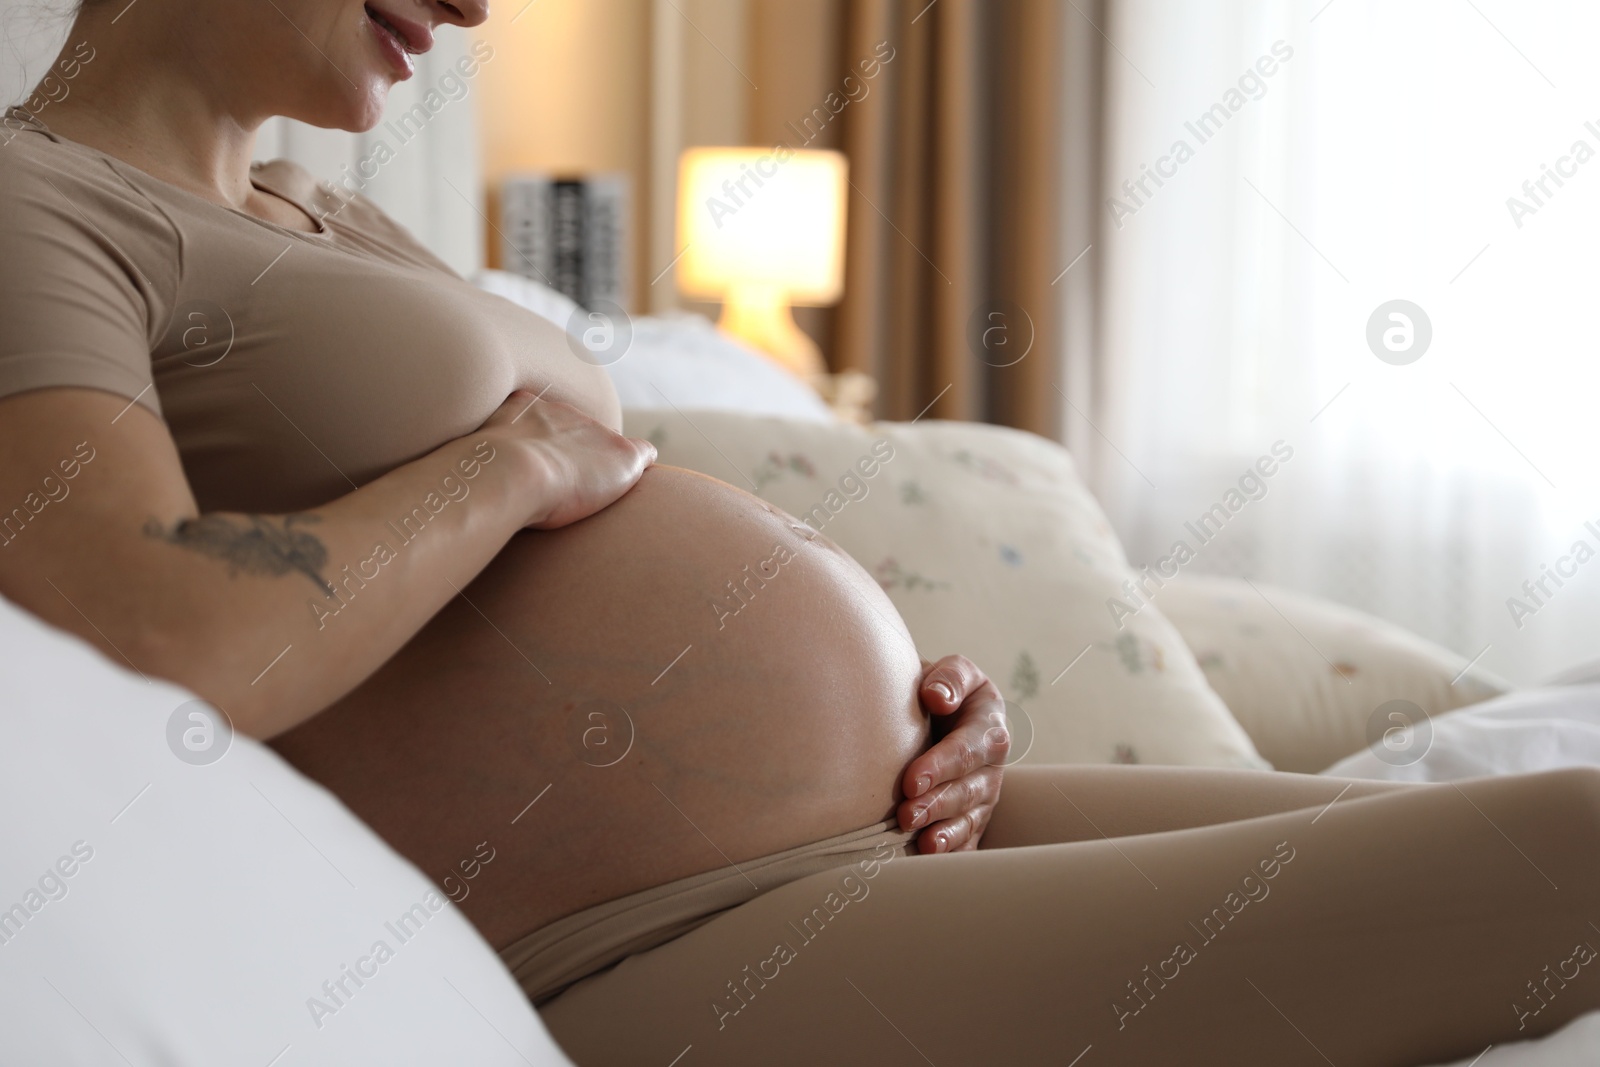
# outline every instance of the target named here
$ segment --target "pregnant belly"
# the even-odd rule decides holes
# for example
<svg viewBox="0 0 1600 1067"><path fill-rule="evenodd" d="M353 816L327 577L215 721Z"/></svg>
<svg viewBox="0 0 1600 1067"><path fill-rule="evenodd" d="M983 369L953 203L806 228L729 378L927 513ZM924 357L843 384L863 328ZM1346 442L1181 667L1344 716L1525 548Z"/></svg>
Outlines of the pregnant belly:
<svg viewBox="0 0 1600 1067"><path fill-rule="evenodd" d="M497 947L572 911L658 884L852 830L889 816L899 798L898 775L926 742L926 721L915 702L920 660L891 602L852 559L780 512L724 482L657 466L626 497L594 517L559 531L519 534L477 580L381 671L339 704L274 743L285 757L326 786L450 894Z"/></svg>

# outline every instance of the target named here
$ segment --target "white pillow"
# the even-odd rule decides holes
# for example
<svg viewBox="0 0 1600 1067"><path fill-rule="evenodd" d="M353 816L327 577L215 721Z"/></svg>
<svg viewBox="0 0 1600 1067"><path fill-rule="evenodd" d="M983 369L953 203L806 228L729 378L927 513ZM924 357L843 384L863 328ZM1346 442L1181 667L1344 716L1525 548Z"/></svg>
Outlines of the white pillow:
<svg viewBox="0 0 1600 1067"><path fill-rule="evenodd" d="M569 321L578 310L578 305L567 296L547 286L513 273L494 270L482 270L472 278L473 283L482 290L498 295L566 329Z"/></svg>
<svg viewBox="0 0 1600 1067"><path fill-rule="evenodd" d="M178 687L143 680L0 598L0 723L0 809L6 812L0 855L0 1062L93 1065L330 1064L568 1064L497 957L443 894L333 798L254 741L205 728L204 707ZM368 974L357 986L345 966Z"/></svg>
<svg viewBox="0 0 1600 1067"><path fill-rule="evenodd" d="M608 366L624 409L668 409L672 407L728 410L830 423L837 420L819 394L799 378L762 355L744 348L702 316L680 312L666 317L633 319L633 346L624 357Z"/></svg>
<svg viewBox="0 0 1600 1067"><path fill-rule="evenodd" d="M701 315L676 313L663 317L629 316L625 324L611 327L612 353L598 353L588 358L607 367L624 409L717 409L776 415L819 422L835 422L833 413L813 388L769 359L740 345ZM474 280L480 288L511 300L560 326L578 338L591 323L582 309L567 297L537 282L507 272L483 271Z"/></svg>
<svg viewBox="0 0 1600 1067"><path fill-rule="evenodd" d="M626 432L655 442L662 462L702 471L753 493L817 526L883 584L926 659L962 652L988 672L1012 706L1015 759L1032 763L1158 763L1263 768L1251 741L1207 683L1192 654L1159 609L1149 606L1118 627L1106 604L1132 576L1117 538L1062 447L1032 434L981 424L942 422L825 425L712 411L658 412L626 412Z"/></svg>

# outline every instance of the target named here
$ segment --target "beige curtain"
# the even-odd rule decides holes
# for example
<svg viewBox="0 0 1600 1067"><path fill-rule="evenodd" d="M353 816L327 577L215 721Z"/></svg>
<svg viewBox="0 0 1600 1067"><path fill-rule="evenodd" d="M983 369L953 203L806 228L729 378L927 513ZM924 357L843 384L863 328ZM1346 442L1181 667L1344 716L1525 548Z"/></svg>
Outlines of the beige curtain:
<svg viewBox="0 0 1600 1067"><path fill-rule="evenodd" d="M1093 333L1092 255L1063 277L1060 273L1092 237L1098 218L1100 38L1092 24L1100 5L1082 0L758 0L750 8L750 135L753 142L800 144L815 131L802 121L835 92L848 98L847 74L867 86L805 146L839 148L850 158L852 184L846 298L840 308L799 314L839 369L858 369L880 382L879 416L906 420L927 409L929 417L989 420L1072 441L1076 415L1094 408ZM895 51L873 79L863 79L859 63L881 55L880 41ZM1063 189L1069 173L1080 187Z"/></svg>

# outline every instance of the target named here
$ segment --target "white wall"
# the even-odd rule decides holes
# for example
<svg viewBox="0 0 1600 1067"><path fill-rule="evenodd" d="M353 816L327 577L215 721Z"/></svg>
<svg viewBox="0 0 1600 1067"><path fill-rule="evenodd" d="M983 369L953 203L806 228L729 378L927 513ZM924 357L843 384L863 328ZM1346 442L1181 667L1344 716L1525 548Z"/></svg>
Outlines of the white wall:
<svg viewBox="0 0 1600 1067"><path fill-rule="evenodd" d="M417 135L403 143L388 125L390 117L405 113L434 88L447 98L440 83L468 51L471 41L465 33L445 29L434 52L418 61L416 77L393 91L385 121L367 135L324 130L285 120L275 120L264 127L256 149L258 158L288 157L302 164L320 178L338 181L347 165L353 169L373 155L382 140L394 151L394 159L379 169L364 191L458 271L467 275L484 265L483 183L476 116L481 77L460 80L467 94L445 104ZM71 0L0 0L0 102L7 106L21 101L50 66L70 27Z"/></svg>

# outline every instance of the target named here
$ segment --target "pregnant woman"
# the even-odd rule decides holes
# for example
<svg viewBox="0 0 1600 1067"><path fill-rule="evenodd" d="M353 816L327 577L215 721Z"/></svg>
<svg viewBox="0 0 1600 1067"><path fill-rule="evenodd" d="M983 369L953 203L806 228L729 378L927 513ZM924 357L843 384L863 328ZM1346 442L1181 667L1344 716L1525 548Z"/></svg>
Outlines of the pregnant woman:
<svg viewBox="0 0 1600 1067"><path fill-rule="evenodd" d="M1149 768L1013 768L998 799L1007 735L996 689L962 658L924 664L886 597L850 558L790 518L720 481L652 465L651 446L619 436L619 405L604 373L574 355L559 328L464 283L375 207L286 164L251 166L254 131L273 114L355 131L375 125L387 92L442 28L480 24L485 0L89 0L44 92L0 128L0 505L0 593L140 670L187 685L333 792L434 878L492 857L471 882L445 881L579 1064L1072 1063L1226 1062L1416 1064L1540 1034L1599 1004L1600 778L1583 771L1415 788L1284 775ZM737 626L718 629L706 601L774 557L781 567Z"/></svg>

